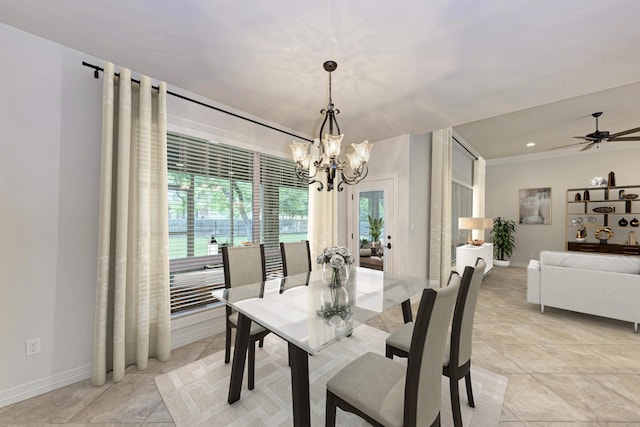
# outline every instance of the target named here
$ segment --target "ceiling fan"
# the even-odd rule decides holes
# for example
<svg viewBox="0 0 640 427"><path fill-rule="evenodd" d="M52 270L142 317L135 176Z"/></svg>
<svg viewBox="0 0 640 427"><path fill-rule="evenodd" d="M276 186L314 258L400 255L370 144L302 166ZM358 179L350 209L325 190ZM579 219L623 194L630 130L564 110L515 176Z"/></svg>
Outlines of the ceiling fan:
<svg viewBox="0 0 640 427"><path fill-rule="evenodd" d="M600 112L596 112L592 114L596 121L596 130L592 133L582 136L576 136L572 138L583 139L584 141L579 143L566 145L565 146L552 148L551 150L556 149L564 148L572 146L585 145L580 151L585 151L602 142L617 141L640 141L640 136L622 137L625 135L640 132L640 127L635 128L615 133L611 133L608 131L601 131L598 127L598 118L604 113Z"/></svg>

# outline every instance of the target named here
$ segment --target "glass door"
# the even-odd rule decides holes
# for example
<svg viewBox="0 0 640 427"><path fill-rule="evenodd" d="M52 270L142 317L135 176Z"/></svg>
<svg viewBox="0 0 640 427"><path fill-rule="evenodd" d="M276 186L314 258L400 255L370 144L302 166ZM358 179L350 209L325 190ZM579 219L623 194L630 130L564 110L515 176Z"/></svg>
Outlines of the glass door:
<svg viewBox="0 0 640 427"><path fill-rule="evenodd" d="M392 196L392 179L363 182L354 189L354 215L352 229L352 234L354 241L353 245L357 250L357 266L390 272L393 264L392 257L392 232L394 228L393 219L393 203L389 200Z"/></svg>

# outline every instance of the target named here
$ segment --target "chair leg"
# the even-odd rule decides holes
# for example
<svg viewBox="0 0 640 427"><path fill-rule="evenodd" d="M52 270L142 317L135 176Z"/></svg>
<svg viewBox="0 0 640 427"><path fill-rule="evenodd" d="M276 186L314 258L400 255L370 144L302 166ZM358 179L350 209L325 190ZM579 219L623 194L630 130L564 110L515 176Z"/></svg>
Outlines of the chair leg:
<svg viewBox="0 0 640 427"><path fill-rule="evenodd" d="M465 383L467 392L468 402L470 407L475 408L475 405L473 395L471 379L470 371L466 374L465 379Z"/></svg>
<svg viewBox="0 0 640 427"><path fill-rule="evenodd" d="M264 339L263 338L259 340L259 347L262 348L264 343Z"/></svg>
<svg viewBox="0 0 640 427"><path fill-rule="evenodd" d="M390 359L393 359L393 353L391 347L388 345L386 345L385 348L385 356Z"/></svg>
<svg viewBox="0 0 640 427"><path fill-rule="evenodd" d="M463 426L461 417L460 404L458 382L458 380L455 380L453 375L452 375L449 382L450 384L450 393L454 426L455 427L461 427Z"/></svg>
<svg viewBox="0 0 640 427"><path fill-rule="evenodd" d="M231 338L231 329L228 324L226 327L225 344L225 364L228 364L230 361Z"/></svg>
<svg viewBox="0 0 640 427"><path fill-rule="evenodd" d="M336 419L336 406L333 393L327 390L326 399L326 411L325 427L335 427Z"/></svg>
<svg viewBox="0 0 640 427"><path fill-rule="evenodd" d="M255 341L251 341L248 350L248 389L253 391L254 387L255 362Z"/></svg>

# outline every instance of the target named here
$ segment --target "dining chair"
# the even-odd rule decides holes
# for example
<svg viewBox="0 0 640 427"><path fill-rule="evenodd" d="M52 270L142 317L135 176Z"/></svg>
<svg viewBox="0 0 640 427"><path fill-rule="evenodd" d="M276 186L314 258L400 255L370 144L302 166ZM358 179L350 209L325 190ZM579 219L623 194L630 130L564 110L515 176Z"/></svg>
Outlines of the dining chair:
<svg viewBox="0 0 640 427"><path fill-rule="evenodd" d="M418 425L440 426L441 390L441 365L448 329L460 282L460 277L455 271L449 277L448 286L437 289L424 289L421 298L412 336L407 366L375 353L366 353L348 364L328 381L327 385L325 425L329 427L335 426L337 408L356 414L374 426L414 426Z"/></svg>
<svg viewBox="0 0 640 427"><path fill-rule="evenodd" d="M305 241L285 243L281 242L280 247L284 277L288 276L310 272L312 268L310 252L309 241Z"/></svg>
<svg viewBox="0 0 640 427"><path fill-rule="evenodd" d="M442 374L449 378L452 412L455 427L462 427L462 422L458 384L460 379L465 378L468 402L470 407L475 407L473 396L470 371L472 347L472 337L474 318L479 291L486 263L482 258L477 258L475 267L467 266L464 270L453 316L450 334L447 339L443 360ZM414 328L414 323L407 323L391 334L386 340L386 356L392 359L394 355L401 357L407 357L409 352L411 339Z"/></svg>
<svg viewBox="0 0 640 427"><path fill-rule="evenodd" d="M222 247L222 254L225 284L225 288L231 288L266 281L266 275L264 244L250 246L234 247ZM248 387L251 391L254 387L255 357L255 343L259 340L259 346L263 347L263 339L270 331L252 321L250 331L250 342L248 348ZM237 327L239 314L226 305L226 330L225 353L225 363L229 363L231 350L231 329Z"/></svg>

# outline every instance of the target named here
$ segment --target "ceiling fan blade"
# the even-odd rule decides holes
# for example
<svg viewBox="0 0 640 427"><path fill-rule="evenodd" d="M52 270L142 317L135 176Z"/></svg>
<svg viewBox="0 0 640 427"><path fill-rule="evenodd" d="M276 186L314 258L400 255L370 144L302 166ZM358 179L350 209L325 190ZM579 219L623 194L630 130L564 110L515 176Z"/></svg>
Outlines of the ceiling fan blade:
<svg viewBox="0 0 640 427"><path fill-rule="evenodd" d="M571 138L580 139L581 139L585 141L598 141L598 138L597 138L590 136L575 136Z"/></svg>
<svg viewBox="0 0 640 427"><path fill-rule="evenodd" d="M580 150L581 152L584 151L591 149L596 143L597 142L592 142L590 143Z"/></svg>
<svg viewBox="0 0 640 427"><path fill-rule="evenodd" d="M640 141L640 136L636 137L623 137L612 139L610 140L613 141Z"/></svg>
<svg viewBox="0 0 640 427"><path fill-rule="evenodd" d="M609 139L613 139L616 138L616 140L618 136L626 135L632 133L640 132L640 127L636 128L635 128L619 132L609 135Z"/></svg>
<svg viewBox="0 0 640 427"><path fill-rule="evenodd" d="M583 145L588 142L583 142L577 143L565 145L557 147L555 147L547 149L547 151L561 149Z"/></svg>

